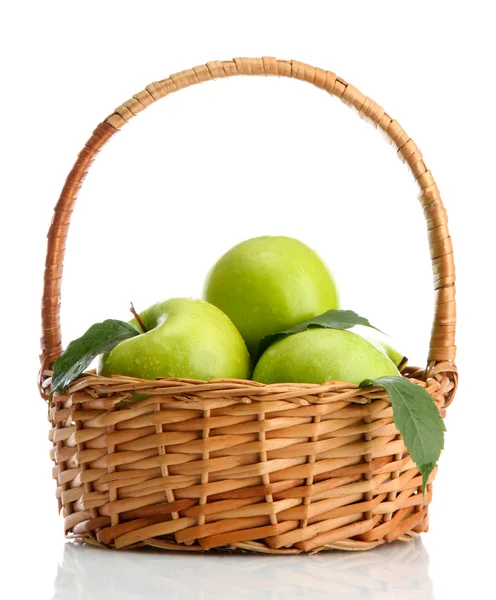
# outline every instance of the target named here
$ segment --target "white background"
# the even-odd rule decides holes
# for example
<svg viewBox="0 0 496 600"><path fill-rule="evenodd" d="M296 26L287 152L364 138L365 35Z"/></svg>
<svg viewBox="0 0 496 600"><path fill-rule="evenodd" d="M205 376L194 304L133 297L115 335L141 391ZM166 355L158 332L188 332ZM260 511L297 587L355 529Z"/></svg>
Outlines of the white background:
<svg viewBox="0 0 496 600"><path fill-rule="evenodd" d="M494 560L494 293L494 186L495 140L493 59L496 48L489 2L280 2L87 2L17 2L1 9L0 29L2 121L0 147L2 367L1 492L2 597L49 599L205 598L314 599L326 597L449 600L470 594L479 599L494 597L490 583ZM290 558L188 556L105 552L64 543L61 519L57 516L47 438L46 405L37 395L39 316L46 233L55 201L74 159L97 124L118 105L153 81L207 61L262 55L302 61L334 71L385 107L417 142L441 190L448 211L458 273L458 359L461 386L447 417L448 432L434 491L430 532L410 546L394 545L364 554L325 554ZM335 271L344 307L358 311L391 335L395 342L418 365L426 359L433 299L426 235L414 181L378 132L324 92L296 80L238 78L204 84L167 97L136 118L107 145L90 171L76 207L67 251L62 313L65 344L101 318L127 318L130 299L138 309L170 296L200 296L204 277L211 264L234 243L259 234L283 234L298 237L315 248Z"/></svg>

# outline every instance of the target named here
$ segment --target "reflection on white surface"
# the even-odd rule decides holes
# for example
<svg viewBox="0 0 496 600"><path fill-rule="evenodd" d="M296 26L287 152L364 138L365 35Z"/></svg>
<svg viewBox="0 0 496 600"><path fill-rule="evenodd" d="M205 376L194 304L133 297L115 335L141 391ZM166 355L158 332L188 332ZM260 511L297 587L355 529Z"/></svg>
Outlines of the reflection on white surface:
<svg viewBox="0 0 496 600"><path fill-rule="evenodd" d="M166 598L170 600L294 600L298 599L315 600L334 598L381 600L434 600L432 585L428 571L429 558L421 540L418 538L408 543L395 543L364 552L331 552L310 556L286 556L167 553L153 550L113 551L67 542L65 546L62 561L56 574L54 600L125 600L147 598Z"/></svg>

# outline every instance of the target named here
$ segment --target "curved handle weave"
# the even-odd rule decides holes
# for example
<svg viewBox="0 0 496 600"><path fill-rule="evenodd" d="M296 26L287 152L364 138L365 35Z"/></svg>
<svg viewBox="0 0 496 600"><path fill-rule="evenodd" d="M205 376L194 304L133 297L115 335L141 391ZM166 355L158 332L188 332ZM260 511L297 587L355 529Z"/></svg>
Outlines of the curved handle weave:
<svg viewBox="0 0 496 600"><path fill-rule="evenodd" d="M420 151L398 122L391 118L382 107L333 73L295 61L286 61L264 56L260 59L246 58L237 58L230 61L215 61L172 75L168 78L151 84L120 106L98 126L85 145L67 179L60 196L49 231L42 308L42 353L41 358L43 367L50 367L61 352L60 303L61 282L66 239L69 228L71 215L78 192L95 156L107 141L128 121L155 101L173 92L201 82L238 75L265 75L282 76L306 81L340 99L381 130L396 148L398 156L407 163L420 189L419 198L426 218L434 278L435 300L435 311L428 357L428 366L431 370L439 363L453 363L457 351L454 343L456 322L455 303L455 276L452 246L448 228L447 217L438 188L431 173L426 166ZM454 365L444 364L441 371L454 371Z"/></svg>

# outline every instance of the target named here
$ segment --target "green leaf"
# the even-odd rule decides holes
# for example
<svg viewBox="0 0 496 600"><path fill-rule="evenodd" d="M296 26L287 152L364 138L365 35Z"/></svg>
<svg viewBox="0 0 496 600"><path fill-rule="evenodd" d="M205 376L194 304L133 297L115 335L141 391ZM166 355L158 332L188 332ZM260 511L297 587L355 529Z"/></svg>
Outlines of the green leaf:
<svg viewBox="0 0 496 600"><path fill-rule="evenodd" d="M444 447L444 433L446 429L443 421L433 399L424 388L401 376L385 376L375 379L366 379L359 386L363 387L371 385L384 388L388 393L392 404L394 421L402 436L408 452L422 474L422 492L424 493L428 477L434 468Z"/></svg>
<svg viewBox="0 0 496 600"><path fill-rule="evenodd" d="M115 320L106 320L90 327L83 336L71 342L63 353L54 363L54 371L52 379L52 392L62 391L88 367L97 356L111 350L122 341L140 334L136 329L126 322Z"/></svg>
<svg viewBox="0 0 496 600"><path fill-rule="evenodd" d="M330 310L320 315L304 321L289 329L271 334L264 337L258 342L255 354L255 362L258 360L268 347L278 340L290 335L302 332L310 328L325 328L345 330L357 325L361 325L373 328L382 333L380 330L375 327L365 318L360 316L352 310Z"/></svg>

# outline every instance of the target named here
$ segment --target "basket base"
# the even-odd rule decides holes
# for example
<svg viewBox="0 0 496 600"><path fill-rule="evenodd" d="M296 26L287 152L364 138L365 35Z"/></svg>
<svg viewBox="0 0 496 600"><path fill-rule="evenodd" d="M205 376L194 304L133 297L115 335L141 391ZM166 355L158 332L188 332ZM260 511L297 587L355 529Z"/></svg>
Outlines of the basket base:
<svg viewBox="0 0 496 600"><path fill-rule="evenodd" d="M66 535L66 539L96 547L121 551L151 548L161 550L188 553L201 553L256 554L283 555L314 554L324 551L362 552L373 549L379 546L392 543L385 540L378 540L371 542L367 542L355 540L345 540L331 544L327 544L311 551L307 551L297 548L271 548L264 544L256 541L245 542L207 549L197 544L188 545L175 543L174 541L157 538L153 538L122 548L117 548L113 545L102 544L91 532L85 535L71 534ZM418 537L421 533L412 531L397 537L393 542L408 542Z"/></svg>

